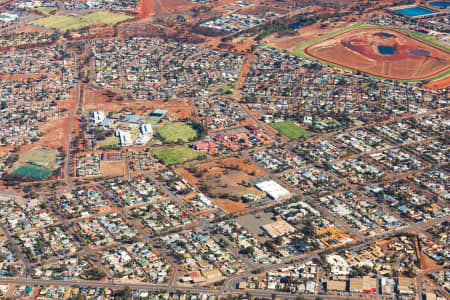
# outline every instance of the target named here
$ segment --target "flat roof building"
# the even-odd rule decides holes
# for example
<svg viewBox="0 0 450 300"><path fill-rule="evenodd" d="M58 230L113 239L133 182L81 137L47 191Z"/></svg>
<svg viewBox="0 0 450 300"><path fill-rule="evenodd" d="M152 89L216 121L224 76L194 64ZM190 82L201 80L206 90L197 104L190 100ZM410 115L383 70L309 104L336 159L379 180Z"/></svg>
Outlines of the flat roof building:
<svg viewBox="0 0 450 300"><path fill-rule="evenodd" d="M265 192L271 198L275 200L286 197L290 195L290 192L279 184L273 180L269 180L267 181L261 182L257 184L256 185L257 188Z"/></svg>
<svg viewBox="0 0 450 300"><path fill-rule="evenodd" d="M286 234L292 232L296 230L292 225L283 220L279 220L275 222L261 226L272 238L285 235Z"/></svg>
<svg viewBox="0 0 450 300"><path fill-rule="evenodd" d="M128 146L132 144L132 140L130 132L126 131L124 131L118 130L117 134L119 138L121 146Z"/></svg>
<svg viewBox="0 0 450 300"><path fill-rule="evenodd" d="M347 287L347 283L346 281L328 280L327 283L327 290L330 291L345 292Z"/></svg>

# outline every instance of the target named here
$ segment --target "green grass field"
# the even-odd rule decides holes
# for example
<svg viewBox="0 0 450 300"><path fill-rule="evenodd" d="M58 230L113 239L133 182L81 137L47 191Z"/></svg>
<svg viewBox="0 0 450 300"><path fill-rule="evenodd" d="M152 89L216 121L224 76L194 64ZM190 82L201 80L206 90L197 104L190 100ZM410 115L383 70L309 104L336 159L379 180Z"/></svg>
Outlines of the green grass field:
<svg viewBox="0 0 450 300"><path fill-rule="evenodd" d="M43 148L36 148L30 150L24 154L20 155L19 160L24 162L28 161L32 161L36 162L41 163L50 169L54 169L57 167L56 158L58 155L58 151L53 149Z"/></svg>
<svg viewBox="0 0 450 300"><path fill-rule="evenodd" d="M48 176L52 173L52 170L32 165L28 164L24 164L13 171L12 174L17 175L34 178L42 179Z"/></svg>
<svg viewBox="0 0 450 300"><path fill-rule="evenodd" d="M234 91L234 85L228 85L230 86L226 86L220 89L219 88L219 92L223 93L224 94L232 94Z"/></svg>
<svg viewBox="0 0 450 300"><path fill-rule="evenodd" d="M113 25L130 19L133 18L124 14L114 13L106 11L99 11L97 12L91 13L83 16L82 18L87 22L91 24L95 24L100 23L108 25Z"/></svg>
<svg viewBox="0 0 450 300"><path fill-rule="evenodd" d="M106 147L119 146L119 139L117 136L113 135L109 137L108 138L107 136L105 140L97 141L96 144L97 148Z"/></svg>
<svg viewBox="0 0 450 300"><path fill-rule="evenodd" d="M202 152L194 150L185 145L181 146L177 146L172 148L162 149L155 149L151 150L151 153L165 164L167 165L180 164L189 161L195 160L200 158L204 156Z"/></svg>
<svg viewBox="0 0 450 300"><path fill-rule="evenodd" d="M56 15L38 19L31 22L31 24L48 28L51 28L63 31L77 29L88 26L94 24L100 24L112 25L132 18L131 17L123 14L112 13L105 11L100 11L98 12L91 13L81 16L74 16Z"/></svg>
<svg viewBox="0 0 450 300"><path fill-rule="evenodd" d="M163 118L164 117L156 116L151 116L148 121L148 123L152 125L153 126L158 124Z"/></svg>
<svg viewBox="0 0 450 300"><path fill-rule="evenodd" d="M159 133L163 137L165 141L170 143L178 141L180 139L185 142L186 142L194 138L198 133L189 125L185 123L181 122L175 122L173 123L168 123L161 126L156 126L153 128L155 133Z"/></svg>
<svg viewBox="0 0 450 300"><path fill-rule="evenodd" d="M38 8L33 8L32 10L37 12L45 14L49 14L51 12L56 11L56 8L54 7L36 7Z"/></svg>
<svg viewBox="0 0 450 300"><path fill-rule="evenodd" d="M314 133L307 130L302 127L297 125L294 121L290 120L285 120L287 121L276 123L272 123L269 125L278 131L278 132L287 137L291 139L296 139L304 137L309 137L314 135Z"/></svg>

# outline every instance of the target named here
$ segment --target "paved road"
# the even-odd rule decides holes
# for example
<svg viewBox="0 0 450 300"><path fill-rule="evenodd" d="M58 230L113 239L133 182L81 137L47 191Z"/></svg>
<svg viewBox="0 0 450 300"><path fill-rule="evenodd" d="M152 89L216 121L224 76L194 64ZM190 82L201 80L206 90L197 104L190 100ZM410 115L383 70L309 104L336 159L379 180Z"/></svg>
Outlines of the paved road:
<svg viewBox="0 0 450 300"><path fill-rule="evenodd" d="M212 294L220 295L222 290L218 289L195 287L168 287L167 285L149 284L137 284L108 282L92 281L74 281L52 280L6 278L0 278L0 284L38 285L74 286L79 287L103 288L120 289L127 287L132 289L158 291L164 290L170 292L178 292L176 291L186 292ZM293 294L284 292L260 290L245 290L231 289L226 291L226 294L243 295L249 293L254 296L263 297L271 297L275 292L278 297L288 299L294 299L300 295L298 294ZM363 297L359 296L349 296L327 295L325 299L367 299L367 296ZM306 299L314 299L319 295L305 294L301 294Z"/></svg>
<svg viewBox="0 0 450 300"><path fill-rule="evenodd" d="M305 254L301 254L287 259L280 263L263 266L263 269L265 272L283 267L291 264L309 260L316 258L321 254L332 252L336 252L342 249L346 248L355 247L371 243L378 240L393 236L397 234L421 230L422 228L431 226L442 222L450 219L450 216L445 216L447 217L438 218L432 221L415 224L410 225L405 227L394 230L387 231L379 235L375 235L370 237L363 237L363 239L359 241L346 244L333 248L328 248ZM239 282L243 280L247 277L251 275L252 269L247 271L227 278L223 286L223 290L229 290L235 288Z"/></svg>
<svg viewBox="0 0 450 300"><path fill-rule="evenodd" d="M76 113L78 105L80 98L80 94L81 84L80 80L77 80L75 100L72 108L68 125L67 129L66 144L66 156L64 165L64 169L66 178L66 182L70 189L73 189L73 184L71 176L71 171L70 169L72 161L71 155L72 147L72 137L73 123ZM78 56L74 53L75 59L75 73L77 77L78 75L79 68L78 63Z"/></svg>
<svg viewBox="0 0 450 300"><path fill-rule="evenodd" d="M13 191L0 191L0 197L6 198L4 199L6 200L10 200L10 199L14 200L18 198L23 198L24 196L24 194L19 192Z"/></svg>

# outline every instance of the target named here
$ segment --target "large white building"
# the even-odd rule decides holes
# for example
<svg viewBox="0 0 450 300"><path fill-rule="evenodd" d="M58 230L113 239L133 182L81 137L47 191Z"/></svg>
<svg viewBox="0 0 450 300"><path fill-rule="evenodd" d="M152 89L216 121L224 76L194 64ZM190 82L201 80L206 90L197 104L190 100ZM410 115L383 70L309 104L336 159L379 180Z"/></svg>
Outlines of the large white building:
<svg viewBox="0 0 450 300"><path fill-rule="evenodd" d="M119 138L121 146L128 146L132 144L132 140L130 132L126 131L117 130L116 134Z"/></svg>
<svg viewBox="0 0 450 300"><path fill-rule="evenodd" d="M140 131L142 135L151 135L149 136L153 135L153 130L151 124L147 124L149 123L145 124L142 124L140 127Z"/></svg>
<svg viewBox="0 0 450 300"><path fill-rule="evenodd" d="M14 13L2 12L4 13L0 13L0 22L7 23L11 23L17 21L19 17L15 14Z"/></svg>
<svg viewBox="0 0 450 300"><path fill-rule="evenodd" d="M279 200L281 198L286 197L290 195L290 192L279 184L273 180L269 180L267 181L261 182L257 184L256 185L257 188L265 192L271 198L275 200Z"/></svg>

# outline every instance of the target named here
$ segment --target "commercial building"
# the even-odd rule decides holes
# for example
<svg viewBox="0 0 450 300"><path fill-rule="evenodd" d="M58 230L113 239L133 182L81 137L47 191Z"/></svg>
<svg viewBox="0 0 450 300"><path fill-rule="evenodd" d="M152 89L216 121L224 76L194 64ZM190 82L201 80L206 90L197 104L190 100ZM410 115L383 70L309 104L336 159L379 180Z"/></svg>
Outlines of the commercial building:
<svg viewBox="0 0 450 300"><path fill-rule="evenodd" d="M286 197L290 195L290 192L286 189L273 180L269 180L267 181L261 182L257 184L256 185L257 188L267 193L268 196L273 199L276 200Z"/></svg>

